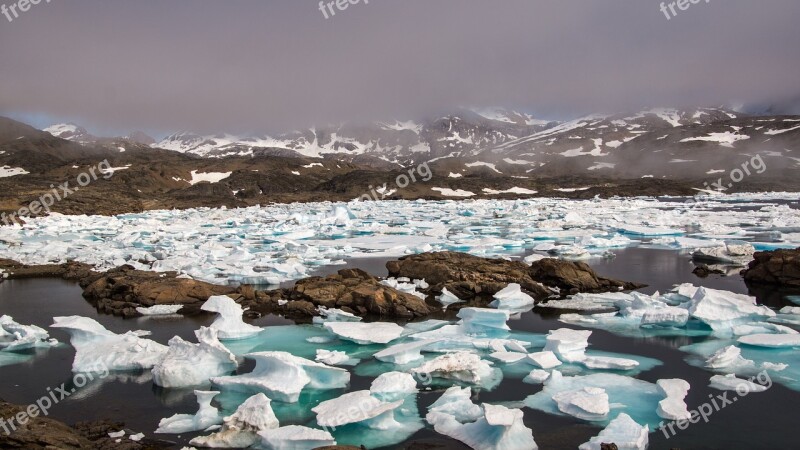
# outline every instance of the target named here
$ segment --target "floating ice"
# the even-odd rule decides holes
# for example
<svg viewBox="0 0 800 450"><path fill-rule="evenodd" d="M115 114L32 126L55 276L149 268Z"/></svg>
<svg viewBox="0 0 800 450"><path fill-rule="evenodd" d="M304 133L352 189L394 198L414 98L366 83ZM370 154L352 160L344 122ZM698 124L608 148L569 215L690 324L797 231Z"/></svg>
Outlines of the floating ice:
<svg viewBox="0 0 800 450"><path fill-rule="evenodd" d="M599 356L586 356L578 362L589 369L630 370L638 367L640 363L638 361L626 358Z"/></svg>
<svg viewBox="0 0 800 450"><path fill-rule="evenodd" d="M375 358L381 361L402 365L414 362L423 359L421 352L427 347L432 344L441 341L438 339L424 339L422 340L398 344L389 347L374 354Z"/></svg>
<svg viewBox="0 0 800 450"><path fill-rule="evenodd" d="M469 423L461 423L452 415L436 411L429 412L427 417L438 433L454 438L477 450L516 450L520 449L533 450L538 449L533 437L532 431L523 424L523 412L518 409L511 409L498 405L483 404L483 416L476 421Z"/></svg>
<svg viewBox="0 0 800 450"><path fill-rule="evenodd" d="M660 417L670 420L687 420L691 417L687 406L684 400L690 389L689 383L681 379L664 379L656 381L660 392L666 397L659 402L657 412Z"/></svg>
<svg viewBox="0 0 800 450"><path fill-rule="evenodd" d="M351 379L348 371L298 357L286 352L262 352L245 355L249 358L255 360L256 366L251 373L234 376L216 377L211 379L212 383L224 389L229 389L242 392L264 392L270 399L288 403L296 403L302 390L306 387L321 390L345 388Z"/></svg>
<svg viewBox="0 0 800 450"><path fill-rule="evenodd" d="M527 353L513 352L501 351L490 353L489 357L493 359L503 363L510 364L515 363L527 358Z"/></svg>
<svg viewBox="0 0 800 450"><path fill-rule="evenodd" d="M750 393L753 392L764 392L769 388L763 385L754 383L744 379L737 378L735 374L728 374L726 375L715 375L711 377L709 386L716 389L726 391L733 391Z"/></svg>
<svg viewBox="0 0 800 450"><path fill-rule="evenodd" d="M540 384L549 379L550 373L544 370L539 369L535 369L529 373L522 381L529 384Z"/></svg>
<svg viewBox="0 0 800 450"><path fill-rule="evenodd" d="M184 305L156 305L149 307L137 307L136 310L139 313L144 316L151 316L168 315L175 314L182 309Z"/></svg>
<svg viewBox="0 0 800 450"><path fill-rule="evenodd" d="M442 288L442 295L441 295L435 299L442 304L446 308L452 304L463 302L462 300L447 290L447 288Z"/></svg>
<svg viewBox="0 0 800 450"><path fill-rule="evenodd" d="M122 371L150 369L162 360L168 351L168 347L148 339L144 339L134 332L118 335L106 329L99 323L93 319L77 316L55 317L52 327L64 329L70 336L70 342L76 350L76 354L72 367L73 372L89 372Z"/></svg>
<svg viewBox="0 0 800 450"><path fill-rule="evenodd" d="M752 334L738 338L738 342L742 344L761 347L775 348L796 347L800 347L800 334Z"/></svg>
<svg viewBox="0 0 800 450"><path fill-rule="evenodd" d="M194 333L196 334L199 344L190 343L177 336L173 337L169 342L169 348L164 358L157 363L152 370L154 383L159 386L171 388L193 386L197 386L208 382L211 377L223 375L231 372L236 369L237 365L236 357L218 341L218 332L212 328L202 327Z"/></svg>
<svg viewBox="0 0 800 450"><path fill-rule="evenodd" d="M469 333L484 333L488 331L506 330L510 330L506 322L510 319L511 312L503 310L495 310L483 308L462 308L458 313L457 317L462 318L465 331Z"/></svg>
<svg viewBox="0 0 800 450"><path fill-rule="evenodd" d="M197 437L191 440L189 444L201 447L222 448L247 448L254 445L260 441L258 432L279 428L279 422L271 407L271 400L261 392L249 398L238 407L234 414L223 419L223 425L221 430L209 436Z"/></svg>
<svg viewBox="0 0 800 450"><path fill-rule="evenodd" d="M417 383L414 377L410 374L402 372L387 372L377 377L371 384L370 391L375 397L384 401L393 401L418 392Z"/></svg>
<svg viewBox="0 0 800 450"><path fill-rule="evenodd" d="M337 445L331 433L322 430L295 425L290 425L271 430L261 431L258 434L262 441L255 446L268 450L305 450Z"/></svg>
<svg viewBox="0 0 800 450"><path fill-rule="evenodd" d="M340 338L366 345L371 344L386 344L400 337L403 332L403 328L395 323L387 322L361 323L349 322L329 322L324 324L324 327L332 333Z"/></svg>
<svg viewBox="0 0 800 450"><path fill-rule="evenodd" d="M321 363L333 366L340 365L345 365L352 362L352 361L346 353L342 351L332 351L321 349L316 350L316 356L315 360Z"/></svg>
<svg viewBox="0 0 800 450"><path fill-rule="evenodd" d="M455 380L474 384L478 384L494 376L494 371L490 364L482 359L477 355L473 353L463 352L456 352L443 355L425 363L419 367L412 370L413 373L426 374L435 377Z"/></svg>
<svg viewBox="0 0 800 450"><path fill-rule="evenodd" d="M179 434L189 432L205 430L214 425L219 425L223 423L223 419L219 412L219 410L211 405L213 398L220 393L216 391L194 391L196 395L199 408L198 412L194 415L188 414L178 414L161 420L155 433L162 434Z"/></svg>
<svg viewBox="0 0 800 450"><path fill-rule="evenodd" d="M750 244L724 244L724 243L718 247L704 248L700 248L694 251L692 255L694 259L723 263L744 265L753 259L753 255L756 249Z"/></svg>
<svg viewBox="0 0 800 450"><path fill-rule="evenodd" d="M35 325L22 325L14 321L12 316L4 315L0 317L0 350L10 352L28 349L38 347L49 347L57 343L55 340L51 340L47 331Z"/></svg>
<svg viewBox="0 0 800 450"><path fill-rule="evenodd" d="M689 311L691 316L704 322L716 331L729 329L736 325L751 321L775 316L775 312L765 306L758 306L754 297L701 287L697 290L692 299Z"/></svg>
<svg viewBox="0 0 800 450"><path fill-rule="evenodd" d="M581 419L590 421L604 419L610 411L609 400L608 396L605 390L601 388L591 387L584 387L579 389L559 392L552 396L552 400L556 402L558 409L563 413Z"/></svg>
<svg viewBox="0 0 800 450"><path fill-rule="evenodd" d="M543 369L550 369L558 366L563 363L557 358L556 354L551 351L544 351L542 352L532 353L528 355L529 360L535 365Z"/></svg>
<svg viewBox="0 0 800 450"><path fill-rule="evenodd" d="M483 411L479 406L474 404L471 399L471 389L467 387L452 386L445 391L440 398L435 401L429 408L430 413L434 412L451 416L461 423L474 422L483 416ZM425 419L432 425L434 424L433 420L437 416L433 416Z"/></svg>
<svg viewBox="0 0 800 450"><path fill-rule="evenodd" d="M590 441L579 446L579 450L601 450L601 444L614 443L619 450L643 450L647 449L649 440L649 429L647 425L642 426L637 423L628 415L624 413L620 413L605 429L600 432L598 436L592 438Z"/></svg>
<svg viewBox="0 0 800 450"><path fill-rule="evenodd" d="M384 430L400 427L400 423L395 420L394 411L403 404L402 400L391 402L384 402L372 396L371 391L355 391L321 403L311 410L317 414L317 423L323 427L338 427L350 424L358 423L369 428Z"/></svg>
<svg viewBox="0 0 800 450"><path fill-rule="evenodd" d="M261 332L261 328L246 323L242 320L243 310L241 306L228 296L212 296L202 305L201 309L205 311L217 313L218 316L210 327L219 331L219 338L225 340L245 339Z"/></svg>
<svg viewBox="0 0 800 450"><path fill-rule="evenodd" d="M592 332L587 330L575 330L563 328L556 330L551 330L547 336L544 351L551 351L561 360L565 362L576 362L585 359L585 351L588 346L588 340Z"/></svg>
<svg viewBox="0 0 800 450"><path fill-rule="evenodd" d="M319 324L327 322L359 322L363 319L353 314L336 308L327 308L319 305L317 309L321 316L315 316L313 319L313 323L317 323Z"/></svg>
<svg viewBox="0 0 800 450"><path fill-rule="evenodd" d="M705 367L712 369L726 369L732 371L755 367L754 361L746 359L741 356L741 349L733 345L730 345L719 350L709 357L705 363Z"/></svg>

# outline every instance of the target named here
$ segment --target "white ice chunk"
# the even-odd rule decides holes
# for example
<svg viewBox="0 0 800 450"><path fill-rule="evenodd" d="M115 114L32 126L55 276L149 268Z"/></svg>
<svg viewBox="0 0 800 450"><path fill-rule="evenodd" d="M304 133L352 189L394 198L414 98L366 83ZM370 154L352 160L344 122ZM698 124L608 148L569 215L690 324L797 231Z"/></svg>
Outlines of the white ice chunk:
<svg viewBox="0 0 800 450"><path fill-rule="evenodd" d="M256 447L268 450L306 450L329 446L335 446L336 442L331 434L327 431L296 425L289 425L272 430L262 431L258 433L261 441Z"/></svg>
<svg viewBox="0 0 800 450"><path fill-rule="evenodd" d="M741 357L741 349L733 345L729 345L717 351L706 360L705 367L712 369L725 369L733 371L741 369L755 366L754 361Z"/></svg>
<svg viewBox="0 0 800 450"><path fill-rule="evenodd" d="M439 342L439 339L424 339L422 340L399 344L391 346L374 354L375 358L381 361L402 365L420 360L424 357L420 354L425 348L434 343Z"/></svg>
<svg viewBox="0 0 800 450"><path fill-rule="evenodd" d="M127 371L132 370L151 369L165 357L168 347L151 340L141 338L136 332L129 332L125 334L118 335L106 329L99 323L93 319L77 316L55 317L52 327L64 329L70 336L71 343L76 350L76 354L72 367L73 372Z"/></svg>
<svg viewBox="0 0 800 450"><path fill-rule="evenodd" d="M533 369L522 381L529 384L540 384L547 380L550 376L550 373L544 370L538 369Z"/></svg>
<svg viewBox="0 0 800 450"><path fill-rule="evenodd" d="M317 309L321 316L313 318L313 323L317 323L319 324L327 322L358 322L362 320L361 318L351 313L335 308L327 308L323 306L319 306Z"/></svg>
<svg viewBox="0 0 800 450"><path fill-rule="evenodd" d="M457 303L463 302L465 300L462 300L447 290L447 288L442 288L442 295L441 295L435 299L442 304L445 308L452 304Z"/></svg>
<svg viewBox="0 0 800 450"><path fill-rule="evenodd" d="M216 391L195 391L199 408L198 412L194 415L188 414L177 414L171 417L163 419L159 422L159 426L155 433L162 434L178 434L205 430L212 426L222 424L223 419L217 408L211 405L213 398L220 393Z"/></svg>
<svg viewBox="0 0 800 450"><path fill-rule="evenodd" d="M263 392L271 399L288 403L294 403L298 401L301 391L306 387L317 389L337 389L346 387L350 379L350 373L344 369L332 367L292 355L286 352L261 352L245 355L256 361L256 366L251 373L234 376L216 377L211 379L212 383L218 386L244 392Z"/></svg>
<svg viewBox="0 0 800 450"><path fill-rule="evenodd" d="M159 386L171 388L193 386L197 386L208 382L210 378L226 374L236 369L237 365L236 356L219 342L217 331L212 328L202 327L194 333L196 334L199 344L190 343L177 336L173 337L169 342L169 348L164 358L157 363L152 370L154 383Z"/></svg>
<svg viewBox="0 0 800 450"><path fill-rule="evenodd" d="M738 378L733 374L729 374L727 375L715 375L711 377L709 386L716 389L726 391L736 391L749 393L756 392L765 392L769 387L759 384L757 384L747 380Z"/></svg>
<svg viewBox="0 0 800 450"><path fill-rule="evenodd" d="M403 332L403 328L395 323L387 322L362 323L350 322L329 322L324 324L324 327L339 338L348 340L356 343L365 345L372 344L386 344L399 338Z"/></svg>
<svg viewBox="0 0 800 450"><path fill-rule="evenodd" d="M28 349L38 347L50 347L55 342L50 340L48 332L40 327L33 325L23 325L15 322L11 316L4 315L0 317L0 350L9 352Z"/></svg>
<svg viewBox="0 0 800 450"><path fill-rule="evenodd" d="M483 333L488 331L505 330L510 330L506 322L509 320L511 313L505 310L497 310L482 308L462 308L456 316L463 320L463 325L466 332L471 333Z"/></svg>
<svg viewBox="0 0 800 450"><path fill-rule="evenodd" d="M761 347L774 348L800 347L800 334L753 334L751 335L743 336L738 338L738 342L742 344Z"/></svg>
<svg viewBox="0 0 800 450"><path fill-rule="evenodd" d="M370 391L355 391L343 395L335 399L324 401L311 410L317 414L317 423L323 427L338 427L349 424L358 423L369 428L381 430L387 430L402 426L395 419L394 412L404 402L400 400L391 402L384 402L372 396Z"/></svg>
<svg viewBox="0 0 800 450"><path fill-rule="evenodd" d="M175 314L182 309L184 305L156 305L149 307L137 307L135 310L144 316L149 316L168 315Z"/></svg>
<svg viewBox="0 0 800 450"><path fill-rule="evenodd" d="M647 425L642 426L637 423L628 415L624 413L620 413L610 424L595 437L591 438L590 441L579 446L579 450L601 450L601 444L614 443L619 450L647 450L649 439L649 429Z"/></svg>
<svg viewBox="0 0 800 450"><path fill-rule="evenodd" d="M630 370L639 366L639 362L635 360L625 358L598 356L585 356L582 360L578 361L581 364L590 369Z"/></svg>
<svg viewBox="0 0 800 450"><path fill-rule="evenodd" d="M528 355L528 359L535 365L543 369L551 369L558 366L562 364L562 363L552 351L541 351L543 352L532 353Z"/></svg>
<svg viewBox="0 0 800 450"><path fill-rule="evenodd" d="M687 406L684 400L690 389L689 383L681 379L661 379L656 382L660 392L666 397L659 402L657 412L659 417L670 420L687 420L691 417Z"/></svg>
<svg viewBox="0 0 800 450"><path fill-rule="evenodd" d="M211 328L218 330L220 339L226 340L245 339L261 332L261 328L246 323L242 320L243 310L241 306L228 296L212 296L202 305L201 309L205 311L217 313L219 315L212 324Z"/></svg>
<svg viewBox="0 0 800 450"><path fill-rule="evenodd" d="M456 380L469 383L477 384L493 375L493 370L489 363L483 360L477 355L473 353L463 352L456 352L443 355L425 363L421 366L412 370L413 373L423 374L427 374L434 377Z"/></svg>
<svg viewBox="0 0 800 450"><path fill-rule="evenodd" d="M388 372L380 375L371 383L370 392L377 398L386 401L393 401L418 392L416 379L410 374L402 372Z"/></svg>
<svg viewBox="0 0 800 450"><path fill-rule="evenodd" d="M344 364L350 361L349 357L345 352L341 351L331 351L323 349L316 349L316 355L315 360L321 363L333 366L340 365Z"/></svg>
<svg viewBox="0 0 800 450"><path fill-rule="evenodd" d="M521 291L521 286L515 283L511 283L505 288L498 292L494 296L494 301L489 305L495 308L511 310L523 309L534 305L534 299L530 296Z"/></svg>
<svg viewBox="0 0 800 450"><path fill-rule="evenodd" d="M427 417L438 433L454 438L477 450L537 450L538 447L534 440L532 431L523 424L523 412L518 409L511 409L498 405L483 404L484 415L475 422L462 424L451 415L436 411L429 412Z"/></svg>
<svg viewBox="0 0 800 450"><path fill-rule="evenodd" d="M435 401L429 408L429 412L435 412L451 416L461 423L474 422L483 416L483 411L479 406L474 404L471 399L471 389L467 387L452 386L445 391L440 398ZM434 424L432 420L435 416L431 418L426 417L426 420L432 425Z"/></svg>
<svg viewBox="0 0 800 450"><path fill-rule="evenodd" d="M506 364L510 364L515 363L527 358L527 353L501 351L497 352L493 352L488 356L493 359Z"/></svg>
<svg viewBox="0 0 800 450"><path fill-rule="evenodd" d="M597 420L605 418L610 411L609 398L605 389L593 387L586 387L579 389L560 392L551 397L556 403L558 408L561 412L583 420Z"/></svg>
<svg viewBox="0 0 800 450"><path fill-rule="evenodd" d="M766 318L775 316L775 312L765 306L758 306L754 297L701 287L696 292L692 298L689 310L691 316L706 323L714 330L726 330L737 325L760 318Z"/></svg>
<svg viewBox="0 0 800 450"><path fill-rule="evenodd" d="M565 362L576 362L585 359L585 351L588 346L588 340L593 331L586 330L576 330L563 328L556 330L551 330L546 338L546 344L543 351L551 351L561 360Z"/></svg>
<svg viewBox="0 0 800 450"><path fill-rule="evenodd" d="M237 408L234 414L223 419L223 425L220 431L209 436L197 437L191 440L189 444L201 447L222 448L247 448L254 445L260 441L258 432L279 428L279 422L271 407L271 400L261 392L249 398Z"/></svg>

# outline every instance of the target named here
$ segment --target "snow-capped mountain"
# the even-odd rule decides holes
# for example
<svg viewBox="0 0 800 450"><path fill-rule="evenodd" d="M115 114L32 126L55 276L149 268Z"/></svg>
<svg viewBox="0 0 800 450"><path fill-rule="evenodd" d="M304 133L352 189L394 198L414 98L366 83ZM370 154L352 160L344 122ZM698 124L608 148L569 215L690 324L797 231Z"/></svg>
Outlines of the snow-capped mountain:
<svg viewBox="0 0 800 450"><path fill-rule="evenodd" d="M65 124L56 124L48 127L42 130L56 137L86 145L95 145L119 149L119 151L125 151L126 146L130 144L137 144L145 146L150 146L157 141L142 131L135 131L124 137L99 137L92 134L82 127L73 123L67 123Z"/></svg>
<svg viewBox="0 0 800 450"><path fill-rule="evenodd" d="M56 124L46 128L43 131L47 132L53 135L53 136L68 140L81 143L91 143L97 140L98 138L90 133L84 128L72 123L67 123L65 124Z"/></svg>

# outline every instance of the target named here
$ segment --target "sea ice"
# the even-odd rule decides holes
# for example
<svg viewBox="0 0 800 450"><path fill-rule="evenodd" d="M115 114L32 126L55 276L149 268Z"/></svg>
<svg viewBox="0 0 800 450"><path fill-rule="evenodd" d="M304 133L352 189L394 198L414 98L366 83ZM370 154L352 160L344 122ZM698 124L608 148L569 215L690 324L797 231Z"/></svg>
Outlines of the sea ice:
<svg viewBox="0 0 800 450"><path fill-rule="evenodd" d="M421 340L398 344L389 347L374 354L375 358L381 361L402 365L414 362L423 359L421 352L427 347L432 344L440 341L440 339L423 339Z"/></svg>
<svg viewBox="0 0 800 450"><path fill-rule="evenodd" d="M445 391L440 398L435 401L429 408L429 413L434 412L451 416L461 423L474 422L484 415L481 407L473 403L471 399L471 389L467 387L452 386ZM435 423L432 420L436 418L435 414L433 417L425 419L432 425Z"/></svg>
<svg viewBox="0 0 800 450"><path fill-rule="evenodd" d="M28 349L38 347L49 347L57 343L55 340L51 340L47 331L35 325L22 325L14 321L12 316L4 315L0 317L0 350L10 352Z"/></svg>
<svg viewBox="0 0 800 450"><path fill-rule="evenodd" d="M468 383L478 384L494 375L494 371L489 362L484 361L477 354L466 352L456 352L443 355L425 363L419 367L411 370L414 373L423 374L427 374L434 377L457 380Z"/></svg>
<svg viewBox="0 0 800 450"><path fill-rule="evenodd" d="M339 365L343 365L351 361L349 357L345 352L341 351L332 351L321 349L316 349L316 355L315 360L321 363L333 366Z"/></svg>
<svg viewBox="0 0 800 450"><path fill-rule="evenodd" d="M511 313L505 310L495 310L483 308L471 308L462 308L457 315L462 321L464 328L467 333L483 333L491 331L506 330L510 329L506 322L509 320Z"/></svg>
<svg viewBox="0 0 800 450"><path fill-rule="evenodd" d="M313 323L321 324L327 322L359 322L363 319L353 314L336 308L327 308L319 305L317 309L321 316L315 316L313 319Z"/></svg>
<svg viewBox="0 0 800 450"><path fill-rule="evenodd" d="M169 342L169 347L165 356L152 368L153 380L156 385L169 388L193 386L201 385L208 382L211 377L223 375L236 369L237 365L236 357L225 347L219 342L215 328L202 327L195 332L199 344L190 343L177 336L173 337Z"/></svg>
<svg viewBox="0 0 800 450"><path fill-rule="evenodd" d="M752 260L756 249L750 244L724 244L717 247L706 247L695 250L692 255L694 259L715 262L732 264L743 265Z"/></svg>
<svg viewBox="0 0 800 450"><path fill-rule="evenodd" d="M711 377L709 386L716 389L726 391L732 391L752 393L753 392L765 392L769 387L763 385L754 383L744 379L737 378L735 374L728 374L726 375L715 375Z"/></svg>
<svg viewBox="0 0 800 450"><path fill-rule="evenodd" d="M585 359L585 351L588 346L588 340L592 332L587 330L576 330L563 328L556 330L551 330L547 336L544 351L552 351L562 362L577 362Z"/></svg>
<svg viewBox="0 0 800 450"><path fill-rule="evenodd" d="M529 373L522 381L529 384L541 384L549 378L550 373L544 370L539 369L535 369Z"/></svg>
<svg viewBox="0 0 800 450"><path fill-rule="evenodd" d="M136 310L139 313L144 316L151 316L168 315L175 314L182 309L184 305L156 305L149 307L137 307Z"/></svg>
<svg viewBox="0 0 800 450"><path fill-rule="evenodd" d="M366 427L381 430L387 430L402 426L396 420L394 415L397 408L403 404L402 400L391 402L384 402L372 396L371 391L354 391L334 399L325 401L311 409L317 416L316 422L323 427L337 427L357 423Z"/></svg>
<svg viewBox="0 0 800 450"><path fill-rule="evenodd" d="M598 436L591 438L590 441L579 446L579 450L600 450L602 444L610 443L614 443L619 450L647 450L649 439L649 429L647 425L642 426L637 423L628 415L624 413L620 413L605 429L600 432Z"/></svg>
<svg viewBox="0 0 800 450"><path fill-rule="evenodd" d="M194 391L196 395L199 408L197 413L193 415L189 414L178 414L161 420L155 433L162 434L178 434L197 431L203 431L214 425L219 425L223 423L223 419L217 408L211 405L213 398L220 393L216 391Z"/></svg>
<svg viewBox="0 0 800 450"><path fill-rule="evenodd" d="M447 290L447 288L442 288L442 294L435 299L439 302L446 308L452 304L463 302L462 300Z"/></svg>
<svg viewBox="0 0 800 450"><path fill-rule="evenodd" d="M477 450L537 450L538 448L534 440L532 431L523 424L523 412L518 409L511 409L498 405L483 404L483 416L471 423L461 423L452 415L436 411L429 412L427 417L438 433L454 438Z"/></svg>
<svg viewBox="0 0 800 450"><path fill-rule="evenodd" d="M661 379L656 382L660 392L666 397L659 402L657 412L660 417L670 420L687 420L691 417L687 406L684 400L690 389L689 383L681 379Z"/></svg>
<svg viewBox="0 0 800 450"><path fill-rule="evenodd" d="M211 379L212 383L224 389L248 392L264 392L270 399L288 403L296 403L302 390L306 387L321 390L345 388L351 379L348 370L333 367L298 357L286 352L262 352L245 355L249 358L255 360L256 365L251 373L234 376L215 377Z"/></svg>
<svg viewBox="0 0 800 450"><path fill-rule="evenodd" d="M744 336L738 338L738 342L742 344L761 347L775 348L800 347L800 334L753 334Z"/></svg>
<svg viewBox="0 0 800 450"><path fill-rule="evenodd" d="M336 442L331 434L327 431L296 425L290 425L271 430L261 431L258 434L261 440L255 447L270 450L306 450L319 448L336 445Z"/></svg>
<svg viewBox="0 0 800 450"><path fill-rule="evenodd" d="M76 354L72 367L73 372L95 372L139 370L152 368L163 359L168 351L168 347L148 339L141 338L138 334L134 332L118 335L106 329L99 323L93 319L77 316L55 317L52 327L63 329L70 334L70 342L76 350Z"/></svg>
<svg viewBox="0 0 800 450"><path fill-rule="evenodd" d="M696 292L692 298L689 310L691 316L706 323L715 331L728 330L736 325L751 321L775 316L775 312L765 306L757 305L754 297L701 287Z"/></svg>
<svg viewBox="0 0 800 450"><path fill-rule="evenodd" d="M543 352L532 353L528 355L529 360L535 365L543 369L551 369L558 366L562 364L562 363L552 351L541 351Z"/></svg>
<svg viewBox="0 0 800 450"><path fill-rule="evenodd" d="M734 371L754 367L755 365L754 361L746 359L741 356L741 349L733 345L730 345L719 350L709 357L705 362L705 367L712 369L724 369Z"/></svg>
<svg viewBox="0 0 800 450"><path fill-rule="evenodd" d="M555 394L552 398L558 408L563 413L581 419L590 421L604 419L610 411L609 398L605 390L601 388L591 387L584 387L576 390L564 391Z"/></svg>
<svg viewBox="0 0 800 450"><path fill-rule="evenodd" d="M261 328L246 323L242 320L243 310L241 306L228 296L212 296L202 305L201 309L205 311L217 313L218 316L210 327L219 331L219 339L228 340L245 339L261 332Z"/></svg>
<svg viewBox="0 0 800 450"><path fill-rule="evenodd" d="M520 361L527 358L527 353L513 352L501 351L490 353L489 357L497 361L507 364L512 364Z"/></svg>
<svg viewBox="0 0 800 450"><path fill-rule="evenodd" d="M222 448L247 448L254 445L260 441L258 432L279 428L279 422L271 407L271 400L261 392L249 398L236 409L235 413L223 419L223 425L221 430L209 436L197 437L191 440L189 444L201 447Z"/></svg>
<svg viewBox="0 0 800 450"><path fill-rule="evenodd" d="M395 323L387 322L361 323L351 322L329 322L324 324L324 327L332 333L340 338L364 345L373 344L386 344L400 337L403 332L403 328Z"/></svg>
<svg viewBox="0 0 800 450"><path fill-rule="evenodd" d="M371 394L377 398L384 401L393 401L418 392L416 379L410 374L402 372L388 372L380 375L372 382L370 389Z"/></svg>
<svg viewBox="0 0 800 450"><path fill-rule="evenodd" d="M528 308L534 306L534 299L530 296L521 291L521 286L515 283L511 283L505 288L495 294L494 295L494 301L489 305L497 309L512 310L516 310Z"/></svg>

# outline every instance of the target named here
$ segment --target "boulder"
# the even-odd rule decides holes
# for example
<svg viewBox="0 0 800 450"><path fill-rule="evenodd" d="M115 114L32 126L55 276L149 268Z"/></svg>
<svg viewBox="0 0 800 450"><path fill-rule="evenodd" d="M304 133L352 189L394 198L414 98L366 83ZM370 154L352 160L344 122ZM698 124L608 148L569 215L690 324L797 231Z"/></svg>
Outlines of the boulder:
<svg viewBox="0 0 800 450"><path fill-rule="evenodd" d="M600 277L586 263L577 261L568 261L557 259L548 258L534 262L529 269L529 275L533 279L548 286L559 288L563 294L590 293L615 292L626 290L633 290L646 286L642 284Z"/></svg>
<svg viewBox="0 0 800 450"><path fill-rule="evenodd" d="M758 252L754 254L754 259L742 273L746 282L777 285L791 287L800 287L800 248L796 249L784 249L772 251Z"/></svg>

